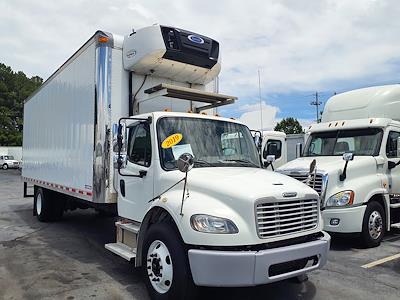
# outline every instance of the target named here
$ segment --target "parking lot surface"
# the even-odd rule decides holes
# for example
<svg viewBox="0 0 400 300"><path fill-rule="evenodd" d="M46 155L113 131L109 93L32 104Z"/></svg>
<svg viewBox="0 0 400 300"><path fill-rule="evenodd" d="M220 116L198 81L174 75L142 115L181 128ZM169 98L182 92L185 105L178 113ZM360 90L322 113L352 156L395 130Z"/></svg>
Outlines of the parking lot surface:
<svg viewBox="0 0 400 300"><path fill-rule="evenodd" d="M19 170L0 170L0 299L149 299L139 270L134 269L133 265L110 253L104 248L104 244L115 240L114 233L114 218L101 216L93 210L78 210L66 213L62 221L55 223L40 223L32 214L32 198L22 198L22 183ZM371 249L362 249L354 238L333 238L328 264L322 269L311 273L307 282L295 283L289 280L264 286L248 288L200 288L200 299L315 299L400 299L400 233L393 233L387 236L380 247Z"/></svg>

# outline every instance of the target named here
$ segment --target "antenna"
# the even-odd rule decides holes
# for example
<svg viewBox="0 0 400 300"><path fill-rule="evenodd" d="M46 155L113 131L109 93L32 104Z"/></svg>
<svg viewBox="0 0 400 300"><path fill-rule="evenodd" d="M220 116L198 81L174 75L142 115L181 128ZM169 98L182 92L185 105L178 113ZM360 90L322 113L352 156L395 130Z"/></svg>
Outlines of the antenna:
<svg viewBox="0 0 400 300"><path fill-rule="evenodd" d="M261 90L261 84L260 73L260 69L258 69L258 78L259 92L259 96L260 112L260 116L261 126L260 130L262 133L263 129L263 124L262 107Z"/></svg>

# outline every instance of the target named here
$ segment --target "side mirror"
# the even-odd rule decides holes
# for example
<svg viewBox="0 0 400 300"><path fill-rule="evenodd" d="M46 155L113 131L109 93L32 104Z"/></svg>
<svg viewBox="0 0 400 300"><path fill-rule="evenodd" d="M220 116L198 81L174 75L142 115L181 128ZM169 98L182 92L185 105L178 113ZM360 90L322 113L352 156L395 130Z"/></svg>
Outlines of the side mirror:
<svg viewBox="0 0 400 300"><path fill-rule="evenodd" d="M346 179L347 175L347 170L348 162L353 160L354 158L354 154L350 152L346 153L344 153L342 157L345 162L345 165L342 173L339 177L340 181L344 181Z"/></svg>
<svg viewBox="0 0 400 300"><path fill-rule="evenodd" d="M342 157L344 161L349 162L347 161L352 161L354 158L354 154L350 152L346 153L344 153Z"/></svg>
<svg viewBox="0 0 400 300"><path fill-rule="evenodd" d="M194 158L192 154L186 153L184 153L180 155L177 161L177 166L180 171L184 173L185 173L189 172L192 168L194 164Z"/></svg>
<svg viewBox="0 0 400 300"><path fill-rule="evenodd" d="M274 155L267 155L266 160L268 163L272 163L276 160L276 156Z"/></svg>
<svg viewBox="0 0 400 300"><path fill-rule="evenodd" d="M314 172L316 165L316 159L312 159L314 160L310 163L309 172L309 174L312 174Z"/></svg>
<svg viewBox="0 0 400 300"><path fill-rule="evenodd" d="M274 168L273 163L274 162L276 158L275 159L275 155L267 155L266 160L263 165L264 165L265 168L268 168L270 165L272 169L274 172Z"/></svg>
<svg viewBox="0 0 400 300"><path fill-rule="evenodd" d="M392 161L388 161L388 168L389 170L395 168L397 165L398 164Z"/></svg>
<svg viewBox="0 0 400 300"><path fill-rule="evenodd" d="M262 147L262 138L260 136L256 135L253 138L255 144L258 151L260 151L261 147Z"/></svg>
<svg viewBox="0 0 400 300"><path fill-rule="evenodd" d="M400 157L400 137L398 137L397 140L397 148L396 146L397 152L397 157Z"/></svg>

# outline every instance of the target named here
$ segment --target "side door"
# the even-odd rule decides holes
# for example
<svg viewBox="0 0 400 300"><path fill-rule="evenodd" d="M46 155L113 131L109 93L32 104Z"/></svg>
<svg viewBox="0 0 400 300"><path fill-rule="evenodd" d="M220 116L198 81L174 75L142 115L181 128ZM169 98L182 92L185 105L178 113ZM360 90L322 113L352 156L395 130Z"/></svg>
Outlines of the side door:
<svg viewBox="0 0 400 300"><path fill-rule="evenodd" d="M119 187L118 212L120 216L140 222L149 205L149 200L153 198L154 188L153 184L154 174L154 156L152 152L152 135L150 125L146 123L138 123L129 129L127 152L127 160L126 167L121 169L119 177Z"/></svg>
<svg viewBox="0 0 400 300"><path fill-rule="evenodd" d="M398 143L400 136L400 130L394 129L389 131L388 137L386 143L386 155L389 161L396 163L400 161L400 154L398 150L400 147ZM400 165L395 167L387 170L388 179L389 183L389 192L390 198L398 198L400 201Z"/></svg>

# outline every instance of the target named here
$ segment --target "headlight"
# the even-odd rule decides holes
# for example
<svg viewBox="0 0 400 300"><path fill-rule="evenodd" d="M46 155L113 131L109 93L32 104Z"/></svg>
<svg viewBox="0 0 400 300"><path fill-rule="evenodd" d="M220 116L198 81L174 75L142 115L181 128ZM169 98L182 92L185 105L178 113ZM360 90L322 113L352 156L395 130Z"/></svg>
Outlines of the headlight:
<svg viewBox="0 0 400 300"><path fill-rule="evenodd" d="M354 196L354 192L350 190L346 190L348 191L344 191L337 193L329 198L326 204L327 207L335 207L348 206L353 204Z"/></svg>
<svg viewBox="0 0 400 300"><path fill-rule="evenodd" d="M223 218L208 215L198 214L192 216L190 220L192 228L197 231L205 233L227 234L231 234L238 233L238 229L234 223L231 220Z"/></svg>

